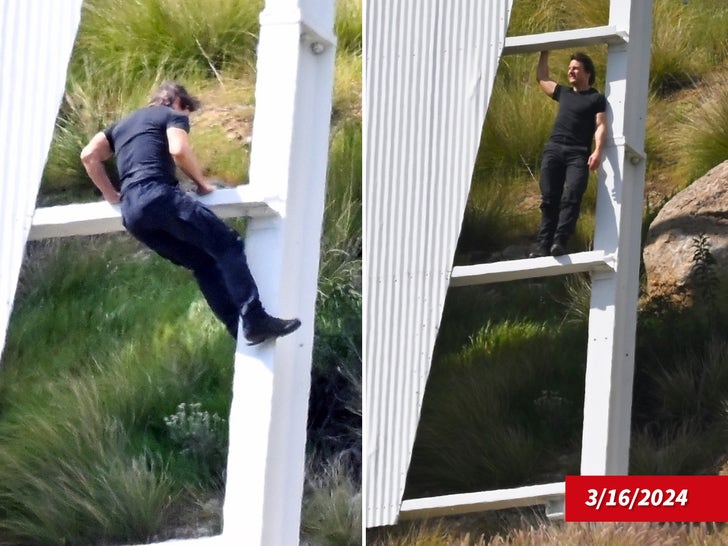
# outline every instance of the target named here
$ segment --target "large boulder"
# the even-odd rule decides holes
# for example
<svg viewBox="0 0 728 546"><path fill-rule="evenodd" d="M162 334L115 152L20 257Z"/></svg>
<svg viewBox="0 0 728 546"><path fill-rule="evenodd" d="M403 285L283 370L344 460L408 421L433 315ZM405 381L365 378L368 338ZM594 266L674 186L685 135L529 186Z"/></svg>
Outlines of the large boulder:
<svg viewBox="0 0 728 546"><path fill-rule="evenodd" d="M647 292L650 297L661 296L680 301L691 298L695 261L696 241L702 234L706 237L710 253L716 262L712 269L720 278L728 269L728 160L711 170L675 196L663 207L649 227L643 253L647 279Z"/></svg>

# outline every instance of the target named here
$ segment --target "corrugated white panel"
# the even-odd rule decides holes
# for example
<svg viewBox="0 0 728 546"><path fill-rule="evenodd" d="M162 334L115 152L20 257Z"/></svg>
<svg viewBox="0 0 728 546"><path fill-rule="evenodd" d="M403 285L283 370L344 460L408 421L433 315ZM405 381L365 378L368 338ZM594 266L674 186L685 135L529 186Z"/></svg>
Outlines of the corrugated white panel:
<svg viewBox="0 0 728 546"><path fill-rule="evenodd" d="M30 228L40 181L53 133L55 121L65 85L66 72L80 17L82 0L0 0L0 290L0 354L3 349L26 241Z"/></svg>
<svg viewBox="0 0 728 546"><path fill-rule="evenodd" d="M366 178L365 213L365 365L366 526L371 527L396 523L436 336L440 321L490 93L505 40L512 0L398 0L371 0L366 3L365 174Z"/></svg>

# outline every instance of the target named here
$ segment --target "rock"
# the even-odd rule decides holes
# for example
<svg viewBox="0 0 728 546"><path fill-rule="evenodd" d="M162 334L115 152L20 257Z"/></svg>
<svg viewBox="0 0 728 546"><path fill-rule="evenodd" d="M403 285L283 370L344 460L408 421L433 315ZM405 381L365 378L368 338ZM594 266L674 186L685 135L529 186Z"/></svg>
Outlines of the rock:
<svg viewBox="0 0 728 546"><path fill-rule="evenodd" d="M695 263L693 259L697 239L704 234L709 245L710 253L716 262L712 270L720 277L728 268L728 160L711 170L675 196L663 207L649 227L643 251L647 280L647 293L649 297L661 296L678 301L690 299L692 286L691 279Z"/></svg>

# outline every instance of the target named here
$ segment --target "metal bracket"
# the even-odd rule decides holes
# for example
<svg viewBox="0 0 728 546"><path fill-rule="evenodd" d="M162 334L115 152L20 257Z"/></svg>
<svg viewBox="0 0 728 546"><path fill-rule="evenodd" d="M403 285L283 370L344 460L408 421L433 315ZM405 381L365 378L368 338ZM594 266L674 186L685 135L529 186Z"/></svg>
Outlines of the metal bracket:
<svg viewBox="0 0 728 546"><path fill-rule="evenodd" d="M565 517L565 499L562 497L548 500L545 504L545 512L548 519L552 521L563 521Z"/></svg>
<svg viewBox="0 0 728 546"><path fill-rule="evenodd" d="M625 152L625 157L629 160L632 165L638 165L642 161L646 160L646 153L643 151L635 148L629 144L624 136L619 136L613 138L614 145L618 147L623 145Z"/></svg>

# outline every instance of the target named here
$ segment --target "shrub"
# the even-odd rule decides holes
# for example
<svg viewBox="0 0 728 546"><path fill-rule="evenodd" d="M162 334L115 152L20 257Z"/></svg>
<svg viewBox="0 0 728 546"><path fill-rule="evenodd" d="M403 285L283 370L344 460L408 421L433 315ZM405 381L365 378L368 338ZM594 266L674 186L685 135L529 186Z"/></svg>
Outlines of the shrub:
<svg viewBox="0 0 728 546"><path fill-rule="evenodd" d="M201 411L201 403L179 403L175 413L163 419L171 442L177 447L181 456L191 459L200 472L202 476L209 476L209 480L218 485L224 485L227 457L228 435L227 421L215 413L211 414L207 411Z"/></svg>

